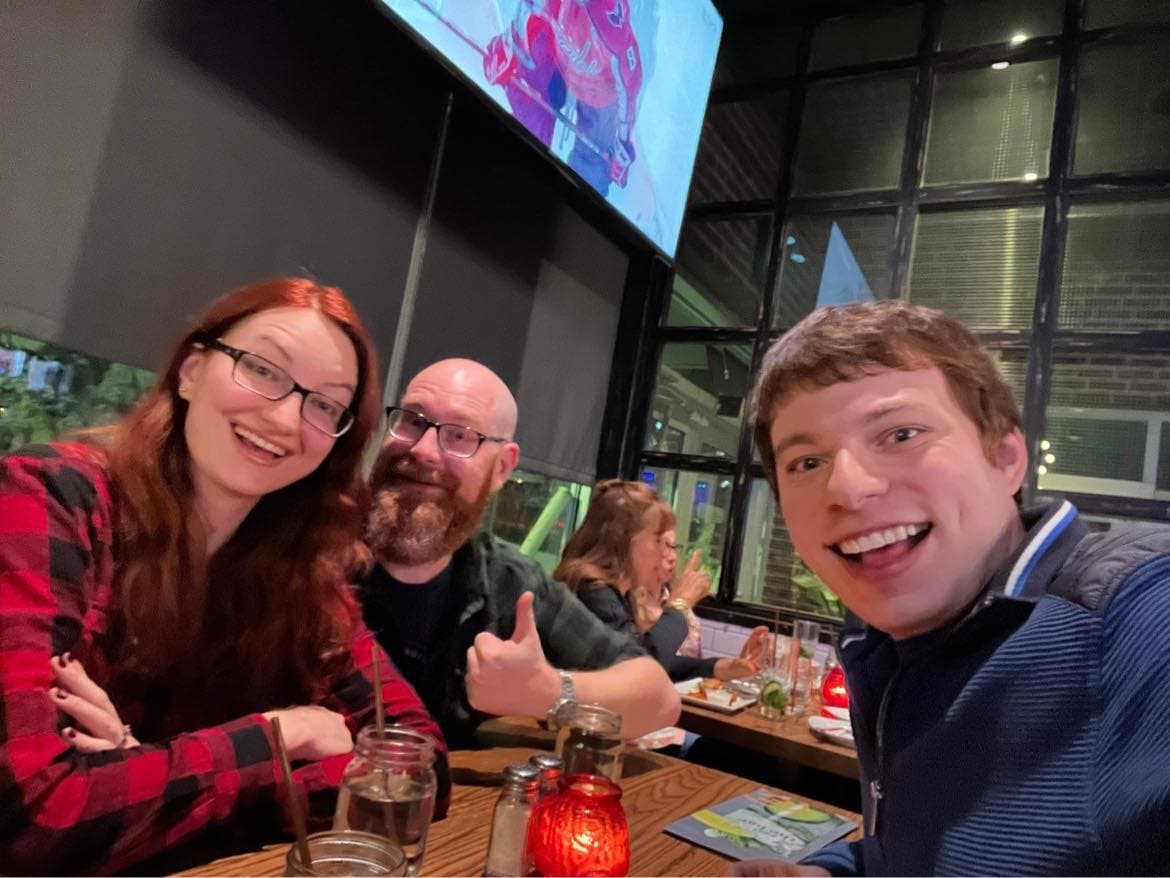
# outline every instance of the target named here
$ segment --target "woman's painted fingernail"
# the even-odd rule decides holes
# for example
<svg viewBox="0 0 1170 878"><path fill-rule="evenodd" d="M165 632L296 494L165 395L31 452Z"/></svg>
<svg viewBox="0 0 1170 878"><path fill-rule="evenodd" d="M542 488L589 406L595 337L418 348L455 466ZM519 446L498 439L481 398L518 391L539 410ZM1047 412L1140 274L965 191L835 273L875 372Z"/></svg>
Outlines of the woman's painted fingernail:
<svg viewBox="0 0 1170 878"><path fill-rule="evenodd" d="M75 738L77 733L72 727L67 727L63 730L63 734L67 737L71 739Z"/></svg>
<svg viewBox="0 0 1170 878"><path fill-rule="evenodd" d="M63 664L68 664L72 661L71 652L66 652L63 656Z"/></svg>
<svg viewBox="0 0 1170 878"><path fill-rule="evenodd" d="M67 693L63 690L59 688L55 688L53 692L55 697L61 700L65 700L67 697Z"/></svg>

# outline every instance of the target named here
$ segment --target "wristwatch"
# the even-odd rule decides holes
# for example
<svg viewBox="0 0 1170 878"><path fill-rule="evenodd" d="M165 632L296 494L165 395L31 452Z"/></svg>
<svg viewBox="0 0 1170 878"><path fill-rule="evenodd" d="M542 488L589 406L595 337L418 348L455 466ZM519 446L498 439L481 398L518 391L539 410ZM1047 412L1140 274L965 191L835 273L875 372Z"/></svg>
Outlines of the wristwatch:
<svg viewBox="0 0 1170 878"><path fill-rule="evenodd" d="M547 716L547 723L550 730L558 729L557 714L567 704L576 704L576 698L575 687L570 673L561 669L555 669L561 680L561 691L560 696L549 709Z"/></svg>

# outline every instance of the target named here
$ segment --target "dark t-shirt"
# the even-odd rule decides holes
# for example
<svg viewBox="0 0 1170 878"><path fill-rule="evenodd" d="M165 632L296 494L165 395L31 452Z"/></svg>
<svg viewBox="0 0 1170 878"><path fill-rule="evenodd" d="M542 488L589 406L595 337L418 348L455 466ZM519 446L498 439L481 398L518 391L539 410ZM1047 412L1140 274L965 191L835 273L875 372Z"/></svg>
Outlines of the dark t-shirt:
<svg viewBox="0 0 1170 878"><path fill-rule="evenodd" d="M407 583L397 580L379 564L371 573L363 593L364 619L401 673L415 689L433 716L438 716L442 700L441 635L453 625L452 570L450 565L435 577L424 583Z"/></svg>

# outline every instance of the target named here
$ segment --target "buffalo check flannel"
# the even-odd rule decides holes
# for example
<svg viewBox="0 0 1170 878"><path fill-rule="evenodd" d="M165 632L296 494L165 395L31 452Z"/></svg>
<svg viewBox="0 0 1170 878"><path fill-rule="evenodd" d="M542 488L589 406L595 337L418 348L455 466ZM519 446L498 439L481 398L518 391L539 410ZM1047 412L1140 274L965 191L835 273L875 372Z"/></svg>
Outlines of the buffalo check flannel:
<svg viewBox="0 0 1170 878"><path fill-rule="evenodd" d="M275 756L271 726L259 712L210 727L202 727L195 716L183 715L180 733L130 749L83 755L63 740L59 730L73 721L57 710L50 697L52 657L71 650L100 686L109 663L100 646L110 628L115 569L112 488L98 453L81 445L32 446L0 460L0 873L114 872L191 840L206 830L226 824L247 808L268 804L273 812L283 808L279 763ZM444 814L449 794L444 739L412 688L399 675L365 627L356 626L350 660L323 688L322 706L341 713L354 733L371 720L373 706L372 665L379 660L387 716L432 736L436 743L436 772L441 780L436 815ZM348 754L298 766L294 773L299 791L314 815L330 812ZM142 714L144 704L116 703L124 720ZM186 709L179 696L169 700L176 712Z"/></svg>

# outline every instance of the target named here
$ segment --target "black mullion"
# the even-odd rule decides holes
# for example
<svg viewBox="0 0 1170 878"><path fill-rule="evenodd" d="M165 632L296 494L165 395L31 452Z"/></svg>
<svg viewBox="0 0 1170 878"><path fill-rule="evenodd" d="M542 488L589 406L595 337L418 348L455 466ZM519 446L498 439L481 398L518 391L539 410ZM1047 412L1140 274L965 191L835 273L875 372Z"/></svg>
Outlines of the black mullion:
<svg viewBox="0 0 1170 878"><path fill-rule="evenodd" d="M789 94L775 200L775 214L772 224L771 250L764 285L762 314L756 329L750 375L757 376L769 341L769 328L773 319L775 290L781 256L788 195L790 191L793 165L807 91L807 79L802 78ZM752 434L745 397L728 516L725 528L720 581L717 588L718 600L733 602L743 548L744 532L751 487L748 474L751 466ZM804 27L797 45L796 71L807 72L814 26L810 24Z"/></svg>
<svg viewBox="0 0 1170 878"><path fill-rule="evenodd" d="M1055 329L1053 341L1055 351L1062 353L1086 354L1099 353L1113 354L1120 353L1157 353L1164 354L1170 350L1170 330L1116 330L1115 331Z"/></svg>
<svg viewBox="0 0 1170 878"><path fill-rule="evenodd" d="M678 327L672 326L660 328L658 335L659 339L662 343L679 342L735 342L743 344L753 344L757 334L755 327Z"/></svg>
<svg viewBox="0 0 1170 878"><path fill-rule="evenodd" d="M1059 56L1061 36L1036 37L1015 46L1005 43L938 52L934 57L934 66L936 71L954 72L969 69L978 69L998 61L1006 61L1013 64L1030 62Z"/></svg>
<svg viewBox="0 0 1170 878"><path fill-rule="evenodd" d="M734 476L738 465L733 459L672 452L664 452L645 450L638 455L639 466L647 466L665 469L683 470L725 476Z"/></svg>
<svg viewBox="0 0 1170 878"><path fill-rule="evenodd" d="M1126 497L1098 494L1085 494L1065 491L1057 492L1037 490L1035 499L1042 500L1069 499L1082 514L1113 517L1136 518L1157 521L1170 520L1170 502L1156 499Z"/></svg>
<svg viewBox="0 0 1170 878"><path fill-rule="evenodd" d="M1117 45L1127 45L1156 42L1170 38L1170 22L1135 22L1112 27L1079 32L1079 40L1084 45L1104 44Z"/></svg>
<svg viewBox="0 0 1170 878"><path fill-rule="evenodd" d="M792 215L802 215L815 213L880 211L895 208L900 204L900 189L888 189L864 192L843 193L834 195L794 196L789 199L788 205Z"/></svg>
<svg viewBox="0 0 1170 878"><path fill-rule="evenodd" d="M1141 200L1165 197L1170 191L1170 171L1128 172L1111 172L1085 176L1071 177L1066 184L1066 192L1079 200Z"/></svg>
<svg viewBox="0 0 1170 878"><path fill-rule="evenodd" d="M1055 330L1057 325L1067 221L1068 201L1066 183L1072 167L1076 117L1076 99L1080 51L1077 38L1084 0L1066 0L1060 64L1054 113L1052 145L1048 175L1032 330L1032 343L1026 369L1023 423L1030 464L1023 488L1024 502L1031 502L1036 495L1038 475L1036 465L1046 424L1046 407L1051 390Z"/></svg>
<svg viewBox="0 0 1170 878"><path fill-rule="evenodd" d="M1021 181L998 181L964 184L944 184L921 188L917 193L917 203L920 208L952 205L964 205L977 202L991 206L1020 206L1030 204L1042 204L1046 194L1046 181L1029 182Z"/></svg>
<svg viewBox="0 0 1170 878"><path fill-rule="evenodd" d="M917 212L917 194L923 159L932 98L933 78L931 52L938 43L943 8L941 0L927 0L919 48L917 72L908 115L901 178L899 205L895 219L894 242L890 293L892 298L905 298L908 293L907 285L910 255Z"/></svg>

